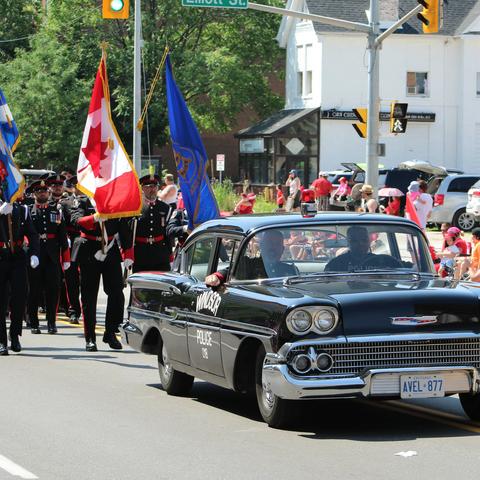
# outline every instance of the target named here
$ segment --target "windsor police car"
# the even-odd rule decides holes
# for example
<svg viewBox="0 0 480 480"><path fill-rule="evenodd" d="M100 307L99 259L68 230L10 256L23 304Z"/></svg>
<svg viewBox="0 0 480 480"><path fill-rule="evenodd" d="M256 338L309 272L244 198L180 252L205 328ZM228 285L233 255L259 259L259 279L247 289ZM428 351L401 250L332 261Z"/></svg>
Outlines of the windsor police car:
<svg viewBox="0 0 480 480"><path fill-rule="evenodd" d="M365 397L375 399L440 397L457 394L467 414L473 419L480 420L480 344L479 289L476 284L441 279L435 273L424 233L409 220L384 215L324 213L307 219L297 215L239 216L207 222L194 230L178 255L172 272L144 272L130 276L131 298L128 321L121 328L124 342L141 352L157 355L160 377L164 389L171 395L188 395L195 377L240 392L255 391L261 415L270 426L281 427L291 420L291 402L327 398ZM214 272L224 282L213 289L205 284L205 278Z"/></svg>

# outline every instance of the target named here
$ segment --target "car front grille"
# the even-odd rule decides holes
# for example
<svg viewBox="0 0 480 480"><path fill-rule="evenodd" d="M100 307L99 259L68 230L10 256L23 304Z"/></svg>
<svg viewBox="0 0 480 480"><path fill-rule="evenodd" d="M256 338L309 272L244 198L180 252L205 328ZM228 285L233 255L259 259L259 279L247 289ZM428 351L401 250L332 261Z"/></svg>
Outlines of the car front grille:
<svg viewBox="0 0 480 480"><path fill-rule="evenodd" d="M294 348L290 350L287 361L297 353L307 351L310 346L314 347L317 353L324 352L328 353L334 360L333 366L329 372L321 375L332 376L330 375L356 376L367 370L374 369L457 366L472 366L480 369L480 338L458 338L454 339L420 340L371 342L336 344L311 345ZM310 371L306 376L319 375L319 372Z"/></svg>

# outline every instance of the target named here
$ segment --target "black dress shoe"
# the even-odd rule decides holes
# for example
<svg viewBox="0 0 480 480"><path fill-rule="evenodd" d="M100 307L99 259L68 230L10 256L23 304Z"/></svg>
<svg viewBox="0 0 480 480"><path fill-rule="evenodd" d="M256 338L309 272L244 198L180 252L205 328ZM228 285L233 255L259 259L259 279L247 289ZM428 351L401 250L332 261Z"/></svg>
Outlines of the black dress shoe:
<svg viewBox="0 0 480 480"><path fill-rule="evenodd" d="M109 345L111 349L119 350L123 349L122 344L119 342L114 333L105 333L103 336L103 342L108 344Z"/></svg>
<svg viewBox="0 0 480 480"><path fill-rule="evenodd" d="M93 342L87 342L86 345L86 351L89 352L95 352L97 351L97 347L95 343Z"/></svg>
<svg viewBox="0 0 480 480"><path fill-rule="evenodd" d="M0 356L4 356L8 355L8 349L6 345L2 343L0 343Z"/></svg>
<svg viewBox="0 0 480 480"><path fill-rule="evenodd" d="M77 315L76 314L72 314L70 317L69 323L72 324L78 325L79 324L79 320Z"/></svg>
<svg viewBox="0 0 480 480"><path fill-rule="evenodd" d="M56 327L49 327L48 329L48 333L51 334L56 334L58 331Z"/></svg>
<svg viewBox="0 0 480 480"><path fill-rule="evenodd" d="M41 334L41 330L37 327L38 328L32 328L31 331L32 334Z"/></svg>
<svg viewBox="0 0 480 480"><path fill-rule="evenodd" d="M20 353L22 349L18 336L17 337L16 335L11 337L11 350L18 353L19 351Z"/></svg>

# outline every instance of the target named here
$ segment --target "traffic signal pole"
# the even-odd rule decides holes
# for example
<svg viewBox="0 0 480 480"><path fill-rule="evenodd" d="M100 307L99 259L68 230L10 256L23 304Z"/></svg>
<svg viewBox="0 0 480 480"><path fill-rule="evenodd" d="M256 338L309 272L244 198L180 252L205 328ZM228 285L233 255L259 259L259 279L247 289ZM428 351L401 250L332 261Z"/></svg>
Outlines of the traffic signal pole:
<svg viewBox="0 0 480 480"><path fill-rule="evenodd" d="M366 173L366 183L370 184L376 192L378 188L378 160L380 112L380 100L379 96L380 74L379 66L380 60L379 52L383 41L412 17L422 10L422 5L416 7L380 35L379 14L379 0L370 0L369 25L365 24L300 12L253 3L248 3L248 8L261 11L289 16L357 31L367 33L368 65L368 111L366 157L367 168Z"/></svg>
<svg viewBox="0 0 480 480"><path fill-rule="evenodd" d="M142 36L141 9L141 0L135 0L134 13L135 11L134 24L134 89L133 128L133 161L136 172L140 177L141 173L141 156L142 152L141 143L141 130L137 127L137 123L141 116L141 62Z"/></svg>
<svg viewBox="0 0 480 480"><path fill-rule="evenodd" d="M379 0L370 0L370 26L367 40L368 62L368 113L367 128L366 151L366 183L372 186L376 193L378 186L378 150L379 128L380 124L379 117L380 109L379 86L380 75L379 64L380 63L379 52L381 45L376 42L380 32L379 23Z"/></svg>

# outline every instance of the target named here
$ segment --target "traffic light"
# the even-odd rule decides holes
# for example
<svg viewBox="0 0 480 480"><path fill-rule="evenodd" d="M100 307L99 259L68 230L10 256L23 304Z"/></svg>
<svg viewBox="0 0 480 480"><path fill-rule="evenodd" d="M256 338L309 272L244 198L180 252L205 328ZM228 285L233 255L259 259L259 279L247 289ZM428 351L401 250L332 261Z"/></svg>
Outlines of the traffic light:
<svg viewBox="0 0 480 480"><path fill-rule="evenodd" d="M416 1L424 7L421 13L418 13L417 16L422 23L423 32L428 34L433 33L437 33L443 24L443 0L418 0Z"/></svg>
<svg viewBox="0 0 480 480"><path fill-rule="evenodd" d="M359 122L360 123L356 123L352 124L355 130L361 138L366 138L367 136L367 120L368 110L365 108L359 108L357 109L353 109L353 111L357 118Z"/></svg>
<svg viewBox="0 0 480 480"><path fill-rule="evenodd" d="M406 132L407 124L407 115L408 103L397 103L395 101L391 103L390 122L390 132L395 134L404 133Z"/></svg>
<svg viewBox="0 0 480 480"><path fill-rule="evenodd" d="M104 19L128 19L129 15L129 0L103 0L102 15Z"/></svg>

